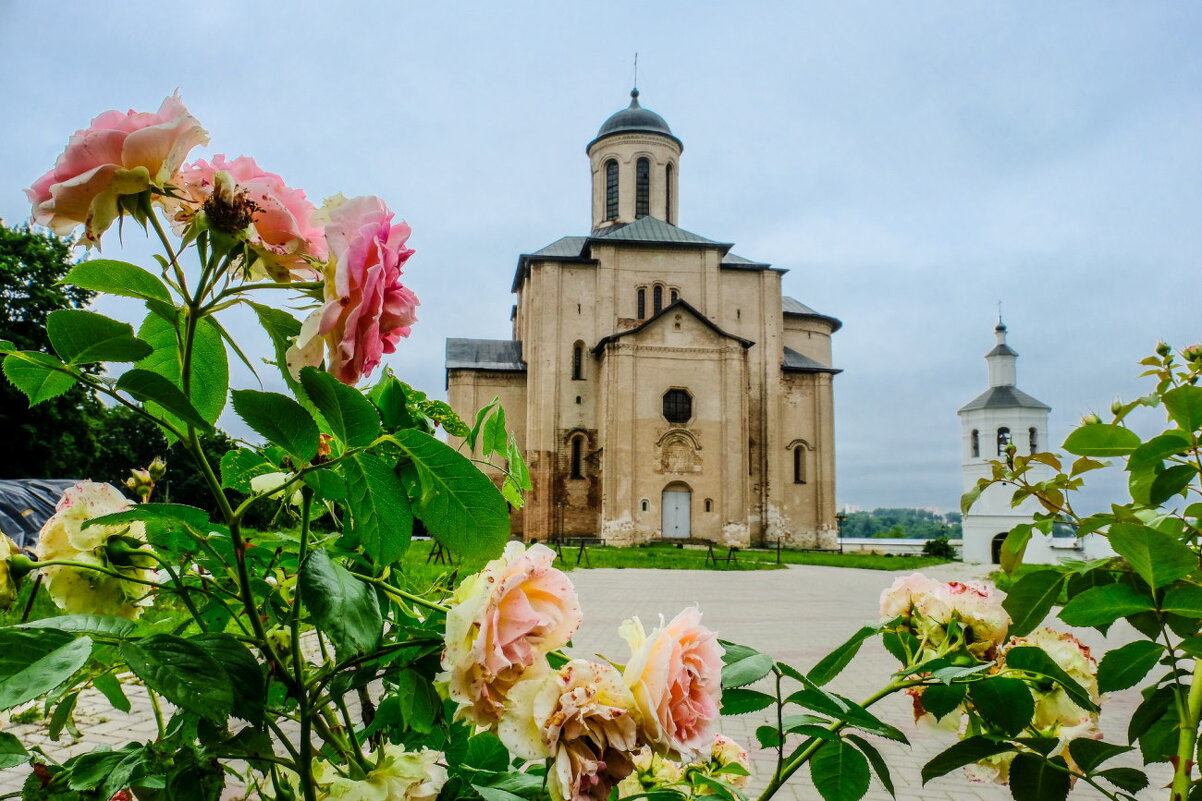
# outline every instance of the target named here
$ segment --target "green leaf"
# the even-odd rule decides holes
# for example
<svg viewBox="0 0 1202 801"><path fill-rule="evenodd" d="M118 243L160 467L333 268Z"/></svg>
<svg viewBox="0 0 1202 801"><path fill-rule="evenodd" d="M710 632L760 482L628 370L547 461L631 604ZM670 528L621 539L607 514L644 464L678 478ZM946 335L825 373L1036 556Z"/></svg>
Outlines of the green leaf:
<svg viewBox="0 0 1202 801"><path fill-rule="evenodd" d="M306 472L302 479L313 491L317 500L344 501L348 496L348 489L342 476L331 469L319 469Z"/></svg>
<svg viewBox="0 0 1202 801"><path fill-rule="evenodd" d="M502 773L509 767L510 757L509 753L497 735L490 732L485 732L468 738L462 760L462 764L481 770L487 770Z"/></svg>
<svg viewBox="0 0 1202 801"><path fill-rule="evenodd" d="M891 796L896 797L895 790L887 764L877 748L863 738L854 734L850 734L845 738L856 745L867 758L882 785Z"/></svg>
<svg viewBox="0 0 1202 801"><path fill-rule="evenodd" d="M1202 587L1188 585L1170 588L1166 593L1161 607L1164 612L1191 618L1202 618Z"/></svg>
<svg viewBox="0 0 1202 801"><path fill-rule="evenodd" d="M1155 608L1152 600L1126 585L1119 583L1091 588L1070 599L1061 611L1059 617L1066 623L1073 626L1107 626L1122 617Z"/></svg>
<svg viewBox="0 0 1202 801"><path fill-rule="evenodd" d="M1096 775L1129 792L1136 793L1147 787L1149 782L1146 774L1136 768L1124 767L1117 767L1099 771Z"/></svg>
<svg viewBox="0 0 1202 801"><path fill-rule="evenodd" d="M1055 570L1040 570L1023 575L1013 586L1003 602L1003 607L1012 619L1010 634L1019 637L1025 636L1040 625L1059 597L1066 574Z"/></svg>
<svg viewBox="0 0 1202 801"><path fill-rule="evenodd" d="M844 643L820 660L808 673L809 680L820 687L835 678L857 654L863 642L881 631L879 626L864 626Z"/></svg>
<svg viewBox="0 0 1202 801"><path fill-rule="evenodd" d="M740 715L761 710L773 705L775 701L773 696L757 691L746 689L731 688L723 691L721 702L721 715Z"/></svg>
<svg viewBox="0 0 1202 801"><path fill-rule="evenodd" d="M190 395L190 403L207 422L214 424L225 407L229 382L228 358L219 324L211 318L203 318L196 325L192 347ZM134 366L161 375L182 392L183 383L176 323L153 313L146 317L139 329L139 336L154 347L154 352Z"/></svg>
<svg viewBox="0 0 1202 801"><path fill-rule="evenodd" d="M979 484L971 488L962 495L960 501L960 509L962 514L966 515L979 498L983 491L983 489Z"/></svg>
<svg viewBox="0 0 1202 801"><path fill-rule="evenodd" d="M326 420L332 434L341 442L350 447L361 447L369 445L381 432L380 417L374 406L355 388L345 385L330 374L307 366L301 372L301 382L305 392L310 400Z"/></svg>
<svg viewBox="0 0 1202 801"><path fill-rule="evenodd" d="M108 259L97 259L78 263L60 282L77 286L84 289L127 297L159 301L170 303L172 299L167 287L156 277L142 268L127 262Z"/></svg>
<svg viewBox="0 0 1202 801"><path fill-rule="evenodd" d="M1091 698L1089 694L1080 684L1061 669L1042 649L1032 646L1011 647L1006 654L1006 664L1009 668L1043 674L1060 685L1071 700L1085 711L1097 711L1098 707Z"/></svg>
<svg viewBox="0 0 1202 801"><path fill-rule="evenodd" d="M98 362L135 362L147 356L153 351L152 346L135 336L132 326L90 311L75 309L60 309L49 313L46 319L46 332L56 352L66 363L74 365Z"/></svg>
<svg viewBox="0 0 1202 801"><path fill-rule="evenodd" d="M228 678L233 691L232 714L236 717L256 725L263 724L266 701L266 685L262 667L245 645L229 634L221 633L204 633L189 638L189 642L199 647L219 664Z"/></svg>
<svg viewBox="0 0 1202 801"><path fill-rule="evenodd" d="M1029 725L1034 714L1034 700L1030 690L1022 680L1015 678L994 677L971 683L967 695L984 720L1008 736L1016 736Z"/></svg>
<svg viewBox="0 0 1202 801"><path fill-rule="evenodd" d="M248 301L247 304L255 311L261 325L271 340L275 354L275 362L285 382L294 393L299 395L301 391L300 385L292 375L287 366L286 354L301 330L301 323L290 314L283 310Z"/></svg>
<svg viewBox="0 0 1202 801"><path fill-rule="evenodd" d="M1026 547L1032 535L1033 527L1029 524L1020 524L1014 528L1005 536L999 556L1001 568L1007 573L1013 573L1022 563Z"/></svg>
<svg viewBox="0 0 1202 801"><path fill-rule="evenodd" d="M492 787L480 784L472 784L473 789L478 793L484 801L527 801L523 797L502 789Z"/></svg>
<svg viewBox="0 0 1202 801"><path fill-rule="evenodd" d="M347 498L346 504L351 518L350 530L354 539L377 564L384 565L392 564L401 558L407 549L412 535L413 519L409 501L400 482L392 468L380 458L370 453L359 453L340 463L340 470L346 484Z"/></svg>
<svg viewBox="0 0 1202 801"><path fill-rule="evenodd" d="M391 432L418 425L409 410L404 384L392 374L391 370L386 370L384 375L371 391L368 396L371 402L376 406L384 428Z"/></svg>
<svg viewBox="0 0 1202 801"><path fill-rule="evenodd" d="M1125 558L1138 575L1155 591L1199 569L1199 559L1196 553L1177 539L1146 526L1126 523L1116 523L1110 527L1108 538L1115 551Z"/></svg>
<svg viewBox="0 0 1202 801"><path fill-rule="evenodd" d="M121 683L113 673L103 673L93 678L93 685L109 702L114 708L127 713L131 710L132 706L122 687Z"/></svg>
<svg viewBox="0 0 1202 801"><path fill-rule="evenodd" d="M0 732L0 770L8 769L22 764L28 761L29 755L17 737L9 732Z"/></svg>
<svg viewBox="0 0 1202 801"><path fill-rule="evenodd" d="M946 685L938 684L929 686L922 690L920 701L923 708L937 719L942 718L959 707L966 697L967 685L963 683Z"/></svg>
<svg viewBox="0 0 1202 801"><path fill-rule="evenodd" d="M1133 453L1142 443L1138 435L1124 427L1112 424L1095 423L1081 426L1070 433L1062 446L1073 455L1101 457L1112 456L1123 456Z"/></svg>
<svg viewBox="0 0 1202 801"><path fill-rule="evenodd" d="M136 368L127 371L117 380L116 389L123 391L143 402L156 404L171 415L203 431L208 431L213 427L195 408L178 388L170 381L157 373L142 369Z"/></svg>
<svg viewBox="0 0 1202 801"><path fill-rule="evenodd" d="M55 369L64 367L63 363L51 355L34 351L25 351L6 355L3 362L3 371L8 380L29 399L30 407L63 394L76 384L76 380L71 374Z"/></svg>
<svg viewBox="0 0 1202 801"><path fill-rule="evenodd" d="M1196 467L1187 464L1172 466L1157 474L1151 485L1149 492L1149 505L1160 505L1187 488L1198 475L1198 471Z"/></svg>
<svg viewBox="0 0 1202 801"><path fill-rule="evenodd" d="M20 629L54 630L76 635L84 634L104 638L123 638L132 635L136 627L133 621L120 617L89 614L71 614L41 619L13 626Z"/></svg>
<svg viewBox="0 0 1202 801"><path fill-rule="evenodd" d="M724 665L721 673L723 690L749 685L763 678L771 672L774 663L771 657L765 654L757 652L731 663Z"/></svg>
<svg viewBox="0 0 1202 801"><path fill-rule="evenodd" d="M1161 687L1156 689L1145 688L1143 692L1144 699L1132 714L1128 727L1127 733L1129 742L1133 743L1144 735L1152 725L1163 718L1175 701L1175 696L1172 687Z"/></svg>
<svg viewBox="0 0 1202 801"><path fill-rule="evenodd" d="M400 699L400 710L406 725L416 732L424 734L432 731L434 722L441 707L441 701L431 682L430 678L412 669L407 669L398 676L396 692Z"/></svg>
<svg viewBox="0 0 1202 801"><path fill-rule="evenodd" d="M254 430L272 443L280 446L301 462L308 463L316 456L319 440L319 430L311 415L296 401L281 394L248 390L236 390L231 393L235 412Z"/></svg>
<svg viewBox="0 0 1202 801"><path fill-rule="evenodd" d="M1184 453L1190 448L1189 438L1177 430L1171 430L1152 438L1144 443L1132 453L1128 461L1127 470L1134 470L1159 465L1166 457Z"/></svg>
<svg viewBox="0 0 1202 801"><path fill-rule="evenodd" d="M421 482L422 491L417 514L433 536L457 554L469 557L492 557L502 549L510 534L509 514L504 498L490 479L465 457L439 440L415 429L405 429L396 433L396 440L417 469Z"/></svg>
<svg viewBox="0 0 1202 801"><path fill-rule="evenodd" d="M937 755L925 764L921 773L923 784L957 769L993 756L1015 750L1013 746L1005 742L997 742L981 736L973 736L959 742Z"/></svg>
<svg viewBox="0 0 1202 801"><path fill-rule="evenodd" d="M227 451L222 457L220 464L221 481L222 487L249 495L252 491L250 483L251 479L273 472L279 472L279 468L272 464L258 452L243 448L238 448Z"/></svg>
<svg viewBox="0 0 1202 801"><path fill-rule="evenodd" d="M146 685L183 710L217 722L223 722L232 710L234 694L229 677L219 662L198 646L186 640L171 635L156 634L138 641L127 641L121 645L121 654L131 669Z"/></svg>
<svg viewBox="0 0 1202 801"><path fill-rule="evenodd" d="M1097 677L1099 692L1107 693L1135 686L1157 663L1165 649L1157 643L1145 640L1138 640L1105 654L1098 667Z"/></svg>
<svg viewBox="0 0 1202 801"><path fill-rule="evenodd" d="M1070 777L1067 771L1067 765L1062 757L1055 757L1049 760L1033 754L1019 753L1012 761L1009 772L1009 782L1013 798L1017 801L1064 801L1067 797L1070 787Z"/></svg>
<svg viewBox="0 0 1202 801"><path fill-rule="evenodd" d="M68 694L57 704L49 722L48 735L52 741L58 741L64 728L72 718L79 696L79 691Z"/></svg>
<svg viewBox="0 0 1202 801"><path fill-rule="evenodd" d="M870 783L869 765L865 757L853 747L840 740L834 740L823 743L814 754L811 760L810 771L813 783L825 801L859 801L868 790Z"/></svg>
<svg viewBox="0 0 1202 801"><path fill-rule="evenodd" d="M315 550L309 554L301 568L298 584L301 597L317 626L330 637L340 658L344 660L352 656L369 652L379 644L383 628L383 621L376 593L370 586L336 563L322 550Z"/></svg>
<svg viewBox="0 0 1202 801"><path fill-rule="evenodd" d="M70 634L49 629L33 630L0 630L0 710L8 709L39 697L59 687L85 665L92 651L93 641L86 636L77 638Z"/></svg>
<svg viewBox="0 0 1202 801"><path fill-rule="evenodd" d="M1081 737L1072 740L1069 744L1069 751L1074 761L1082 771L1088 773L1092 772L1101 764L1116 756L1131 751L1131 747L1112 744L1086 737Z"/></svg>
<svg viewBox="0 0 1202 801"><path fill-rule="evenodd" d="M481 445L481 455L486 456L490 453L501 455L505 454L508 438L506 428L506 418L504 408L498 404L495 411L487 420L483 429L483 439Z"/></svg>
<svg viewBox="0 0 1202 801"><path fill-rule="evenodd" d="M1186 385L1172 389L1163 394L1163 402L1171 418L1183 429L1187 432L1193 432L1202 427L1202 387Z"/></svg>

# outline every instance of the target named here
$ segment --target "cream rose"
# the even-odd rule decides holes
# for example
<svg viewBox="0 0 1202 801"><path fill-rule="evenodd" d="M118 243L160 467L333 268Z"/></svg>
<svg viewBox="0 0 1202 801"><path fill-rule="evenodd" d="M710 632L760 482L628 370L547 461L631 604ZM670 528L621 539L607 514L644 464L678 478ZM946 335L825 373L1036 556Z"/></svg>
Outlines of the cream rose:
<svg viewBox="0 0 1202 801"><path fill-rule="evenodd" d="M18 554L19 550L14 541L0 532L0 611L9 609L16 599L17 593L16 583L12 576L8 561L12 557Z"/></svg>
<svg viewBox="0 0 1202 801"><path fill-rule="evenodd" d="M737 765L747 771L749 775L733 774L720 774L725 782L738 789L746 788L750 780L750 760L748 752L735 741L721 734L716 734L710 756L719 769L733 765Z"/></svg>
<svg viewBox="0 0 1202 801"><path fill-rule="evenodd" d="M435 801L448 777L444 766L445 758L442 753L424 748L420 751L406 751L403 746L385 744L374 757L375 767L363 780L354 780L338 774L330 763L316 760L312 770L318 801Z"/></svg>
<svg viewBox="0 0 1202 801"><path fill-rule="evenodd" d="M701 625L701 613L695 606L682 611L666 626L662 625L648 637L638 617L625 621L619 631L631 649L631 657L625 668L623 676L639 707L645 741L657 752L686 762L695 760L711 746L719 713L721 690L722 649L714 632Z"/></svg>
<svg viewBox="0 0 1202 801"><path fill-rule="evenodd" d="M638 740L638 711L633 697L614 666L573 659L557 672L523 680L511 689L505 713L498 726L498 735L512 753L526 759L554 759L548 775L548 789L554 801L605 801L613 787L634 770L631 754Z"/></svg>
<svg viewBox="0 0 1202 801"><path fill-rule="evenodd" d="M459 704L459 715L479 725L492 726L501 716L509 689L529 670L546 670L545 654L568 643L583 619L574 586L562 572L551 566L556 553L539 543L527 548L520 543L510 542L500 558L490 561L481 572L465 579L455 593L453 606L447 614L444 651L439 681L445 685L450 698Z"/></svg>
<svg viewBox="0 0 1202 801"><path fill-rule="evenodd" d="M1063 670L1083 687L1095 703L1100 700L1097 681L1097 663L1090 653L1090 649L1071 634L1057 631L1049 627L1042 627L1021 638L1012 638L1004 650L1025 646L1035 646L1040 648ZM1035 691L1035 714L1032 724L1034 728L1054 734L1058 729L1082 726L1088 724L1096 724L1097 713L1084 710L1076 704L1058 683L1046 692ZM1005 657L1004 651L1000 659L1004 667Z"/></svg>

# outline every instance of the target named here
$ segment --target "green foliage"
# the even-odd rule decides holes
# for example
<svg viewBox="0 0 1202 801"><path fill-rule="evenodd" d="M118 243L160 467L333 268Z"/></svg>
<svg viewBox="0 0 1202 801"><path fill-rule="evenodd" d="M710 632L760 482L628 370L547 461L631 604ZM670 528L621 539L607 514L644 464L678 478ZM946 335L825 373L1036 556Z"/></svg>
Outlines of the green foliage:
<svg viewBox="0 0 1202 801"><path fill-rule="evenodd" d="M952 560L956 558L956 552L949 539L945 537L937 537L926 541L923 546L922 552L924 556Z"/></svg>
<svg viewBox="0 0 1202 801"><path fill-rule="evenodd" d="M865 511L848 513L841 526L841 536L849 538L864 538L957 539L961 538L961 515L954 513L941 514L925 509L899 508L878 508L869 512Z"/></svg>

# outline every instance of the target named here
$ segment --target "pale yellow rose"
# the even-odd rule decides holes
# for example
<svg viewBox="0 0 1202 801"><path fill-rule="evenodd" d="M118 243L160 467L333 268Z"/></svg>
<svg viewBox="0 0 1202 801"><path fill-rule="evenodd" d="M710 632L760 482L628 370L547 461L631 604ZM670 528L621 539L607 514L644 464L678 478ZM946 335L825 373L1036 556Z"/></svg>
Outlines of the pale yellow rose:
<svg viewBox="0 0 1202 801"><path fill-rule="evenodd" d="M719 768L737 764L750 773L750 760L748 752L735 741L721 734L716 734L710 757ZM750 775L728 774L719 774L724 781L737 789L744 789L750 781Z"/></svg>
<svg viewBox="0 0 1202 801"><path fill-rule="evenodd" d="M1090 649L1079 641L1075 636L1046 627L1042 627L1021 638L1012 638L1007 645L1007 649L1024 646L1038 646L1066 673L1080 684L1096 704L1100 699L1097 681L1097 661L1091 656ZM1036 729L1054 731L1062 727L1076 727L1090 723L1096 723L1097 713L1088 711L1077 705L1059 684L1055 684L1048 692L1035 691L1035 716L1032 724Z"/></svg>
<svg viewBox="0 0 1202 801"><path fill-rule="evenodd" d="M545 654L566 644L581 624L581 610L574 587L564 574L551 566L556 553L542 544L526 548L522 543L510 542L501 557L488 563L481 572L464 580L456 591L452 609L447 613L442 671L438 678L452 700L459 704L458 715L481 726L493 726L503 712L508 691L526 673L546 671Z"/></svg>
<svg viewBox="0 0 1202 801"><path fill-rule="evenodd" d="M525 759L554 759L548 774L548 789L553 801L605 801L613 787L633 771L631 755L638 739L638 711L633 697L614 666L573 659L556 672L522 680L511 688L505 712L498 725L498 735L512 753Z"/></svg>
<svg viewBox="0 0 1202 801"><path fill-rule="evenodd" d="M375 767L362 779L352 779L339 773L330 762L315 759L311 771L318 801L435 801L447 779L444 754L424 748L419 751L406 751L403 746L386 744L371 757ZM299 777L288 771L287 777L299 799Z"/></svg>
<svg viewBox="0 0 1202 801"><path fill-rule="evenodd" d="M0 611L9 609L17 597L17 588L9 567L8 559L17 554L19 550L14 541L0 532Z"/></svg>

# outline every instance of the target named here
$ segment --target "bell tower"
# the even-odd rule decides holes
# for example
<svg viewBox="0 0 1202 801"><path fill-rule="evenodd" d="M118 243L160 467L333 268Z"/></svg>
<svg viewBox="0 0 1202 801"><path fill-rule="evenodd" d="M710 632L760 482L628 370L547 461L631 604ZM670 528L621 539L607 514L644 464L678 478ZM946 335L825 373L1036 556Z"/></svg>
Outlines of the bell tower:
<svg viewBox="0 0 1202 801"><path fill-rule="evenodd" d="M639 89L633 88L629 106L609 117L586 148L590 161L592 181L592 230L632 222L644 216L652 216L674 225L677 221L678 201L678 165L683 146L660 115L639 105Z"/></svg>

